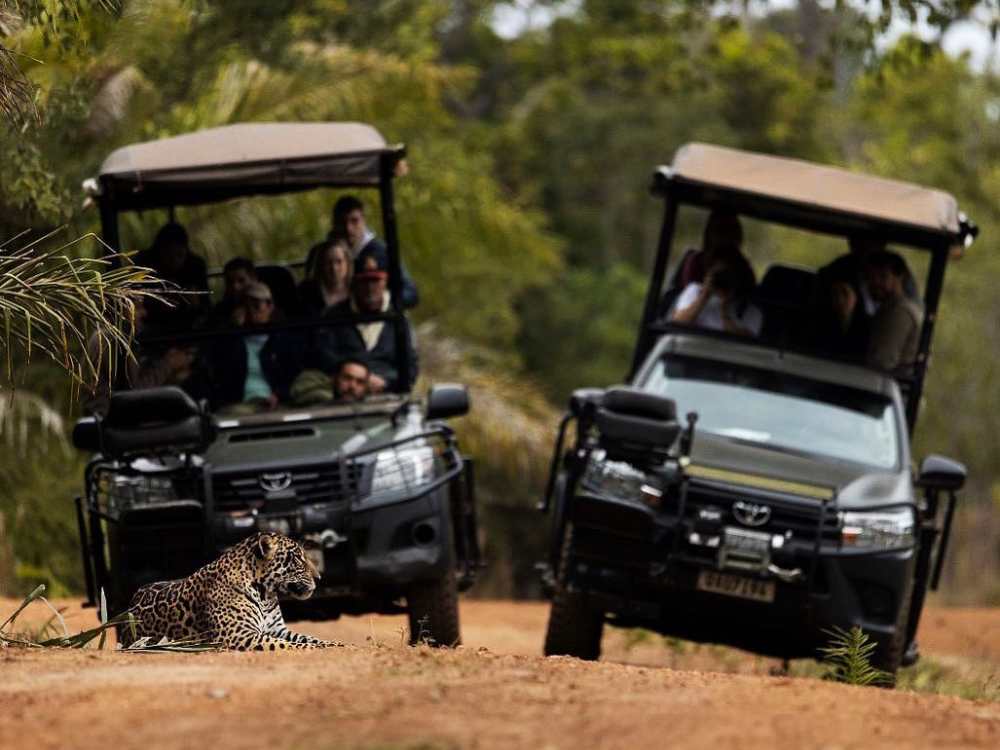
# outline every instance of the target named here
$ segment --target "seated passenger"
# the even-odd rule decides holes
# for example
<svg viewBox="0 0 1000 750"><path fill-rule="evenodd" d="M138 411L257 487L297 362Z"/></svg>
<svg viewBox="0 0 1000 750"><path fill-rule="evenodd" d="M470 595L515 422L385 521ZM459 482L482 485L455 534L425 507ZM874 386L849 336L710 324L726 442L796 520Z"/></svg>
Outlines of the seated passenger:
<svg viewBox="0 0 1000 750"><path fill-rule="evenodd" d="M136 265L151 268L159 278L191 294L176 294L169 297L170 305L158 300L148 299L148 326L152 329L179 329L191 326L199 315L206 311L210 303L206 266L204 260L190 251L187 232L179 223L172 222L163 226L158 232L151 247L136 254L133 261Z"/></svg>
<svg viewBox="0 0 1000 750"><path fill-rule="evenodd" d="M249 284L244 293L245 322L243 328L247 333L243 335L230 335L213 342L211 352L212 408L223 407L225 413L237 415L250 414L275 408L280 402L288 400L291 384L301 370L303 345L300 337L293 333L282 331L253 333L253 329L279 322L270 289L264 283L257 282Z"/></svg>
<svg viewBox="0 0 1000 750"><path fill-rule="evenodd" d="M355 402L364 400L368 394L369 370L367 363L360 358L349 358L342 361L334 374L329 375L317 369L306 369L297 376L290 389L290 400L294 406L308 406L328 403L335 400L341 402Z"/></svg>
<svg viewBox="0 0 1000 750"><path fill-rule="evenodd" d="M875 314L877 302L869 290L866 278L866 259L874 253L886 251L885 243L875 238L865 235L854 235L849 238L849 252L837 258L827 265L819 269L818 274L821 284L828 292L832 282L849 280L856 296L862 303L861 311L870 318ZM922 300L914 278L904 261L905 276L903 290L907 298L919 305Z"/></svg>
<svg viewBox="0 0 1000 750"><path fill-rule="evenodd" d="M195 354L195 347L185 346L170 347L160 352L144 351L138 338L146 328L147 310L144 299L140 298L135 303L131 352L118 350L113 352L101 349L101 344L96 332L87 343L87 354L97 371L97 381L93 389L82 402L85 413L106 414L112 391L174 385L184 385L191 377Z"/></svg>
<svg viewBox="0 0 1000 750"><path fill-rule="evenodd" d="M692 282L687 285L677 299L670 317L672 322L721 331L743 336L759 337L763 321L762 312L750 301L755 287L753 271L747 260L734 249L725 252L724 257L718 258L708 273L704 283Z"/></svg>
<svg viewBox="0 0 1000 750"><path fill-rule="evenodd" d="M243 257L234 257L227 262L223 268L224 288L223 297L212 309L206 322L206 328L224 328L234 326L242 326L245 321L246 307L243 300L243 294L249 285L258 281L256 269L252 261Z"/></svg>
<svg viewBox="0 0 1000 750"><path fill-rule="evenodd" d="M718 209L711 212L704 227L701 249L690 249L685 253L670 286L682 290L692 282L702 283L708 270L713 266L720 252L729 252L734 248L739 252L743 242L743 233L742 226L737 215L728 211Z"/></svg>
<svg viewBox="0 0 1000 750"><path fill-rule="evenodd" d="M334 393L337 400L344 402L353 402L362 401L367 397L369 389L370 372L367 362L360 358L349 358L342 361L333 379Z"/></svg>
<svg viewBox="0 0 1000 750"><path fill-rule="evenodd" d="M385 391L408 392L417 376L417 359L410 327L404 316L400 321L392 320L339 324L322 328L316 333L315 356L318 368L326 372L332 372L346 359L361 358L370 365L369 392L378 394ZM327 310L326 318L348 317L359 314L384 313L390 311L390 298L387 289L387 271L378 265L375 256L365 258L365 267L354 275L351 299ZM397 326L402 326L402 343L406 350L398 353L408 361L408 378L403 382L397 369Z"/></svg>
<svg viewBox="0 0 1000 750"><path fill-rule="evenodd" d="M304 314L311 317L319 316L328 308L346 301L350 296L351 281L353 274L353 263L346 240L345 239L328 240L314 247L308 255L311 262L307 262L307 278L299 284L298 290L301 309Z"/></svg>
<svg viewBox="0 0 1000 750"><path fill-rule="evenodd" d="M362 202L354 196L343 196L335 204L332 211L332 229L327 239L334 240L341 237L346 238L356 271L363 266L368 257L373 257L377 266L383 269L388 269L388 248L367 226ZM407 308L415 307L420 301L417 289L401 260L402 288L402 307Z"/></svg>
<svg viewBox="0 0 1000 750"><path fill-rule="evenodd" d="M827 267L823 281L820 285L814 345L821 352L851 359L861 359L866 357L872 317L866 312L864 303L859 301L859 294L855 276L845 265L838 268Z"/></svg>
<svg viewBox="0 0 1000 750"><path fill-rule="evenodd" d="M878 308L871 322L871 332L867 349L867 363L871 366L900 375L907 375L916 358L923 315L922 309L905 294L907 267L902 257L890 251L878 251L867 256L865 265L867 285Z"/></svg>

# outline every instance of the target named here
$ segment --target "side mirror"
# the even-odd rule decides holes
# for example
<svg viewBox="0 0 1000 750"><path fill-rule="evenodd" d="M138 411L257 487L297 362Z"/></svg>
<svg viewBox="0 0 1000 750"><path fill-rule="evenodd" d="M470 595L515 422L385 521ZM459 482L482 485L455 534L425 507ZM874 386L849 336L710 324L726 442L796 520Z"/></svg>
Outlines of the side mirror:
<svg viewBox="0 0 1000 750"><path fill-rule="evenodd" d="M918 481L918 485L925 488L949 491L958 491L963 487L967 476L967 471L964 465L951 459L937 455L930 455L925 458L921 465Z"/></svg>
<svg viewBox="0 0 1000 750"><path fill-rule="evenodd" d="M432 387L428 394L426 416L429 420L445 419L467 414L470 407L470 402L466 386L459 384L440 384Z"/></svg>
<svg viewBox="0 0 1000 750"><path fill-rule="evenodd" d="M78 420L73 429L72 434L72 441L74 446L79 450L92 453L96 453L100 451L100 446L99 427L97 421L94 417L86 417Z"/></svg>

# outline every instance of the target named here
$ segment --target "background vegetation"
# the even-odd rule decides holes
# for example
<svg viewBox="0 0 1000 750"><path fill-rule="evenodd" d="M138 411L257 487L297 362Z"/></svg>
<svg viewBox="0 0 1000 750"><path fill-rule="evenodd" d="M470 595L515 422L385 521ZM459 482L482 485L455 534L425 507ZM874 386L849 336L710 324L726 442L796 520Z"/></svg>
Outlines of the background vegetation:
<svg viewBox="0 0 1000 750"><path fill-rule="evenodd" d="M479 406L461 428L482 469L492 573L483 593L533 594L532 566L544 536L531 509L540 492L557 410L572 387L618 382L627 366L658 225L659 205L646 191L650 171L685 141L701 140L837 164L950 190L982 228L980 243L949 271L916 453L943 452L968 462L971 477L949 571L949 596L964 601L1000 602L1000 588L981 572L1000 564L1000 414L994 408L1000 304L994 291L1000 260L992 248L1000 219L1000 79L941 53L936 43L905 36L886 47L879 36L891 18L921 12L938 33L981 3L881 2L872 14L809 0L769 13L767 4L606 0L501 3L482 0L127 0L120 2L8 2L0 19L0 42L20 71L31 104L15 101L0 134L0 242L28 228L37 234L68 223L72 236L98 229L96 212L84 208L79 185L116 146L240 120L363 120L409 146L411 175L400 183L401 236L408 265L422 288L422 345L428 350L426 379L468 377ZM75 408L59 368L38 363L18 374L21 393L48 408L0 423L0 588L23 593L44 580L53 592L80 587L70 497L78 489L81 463L65 442L65 423L39 415L72 416ZM216 266L233 254L294 259L326 232L331 195L314 194L179 212L200 251ZM841 249L813 235L768 233L750 227L748 250L759 271L773 258L815 262ZM144 247L163 214L132 216L123 230L127 250ZM547 22L515 28L496 20L512 6L533 10ZM691 216L683 228L696 241L699 217Z"/></svg>

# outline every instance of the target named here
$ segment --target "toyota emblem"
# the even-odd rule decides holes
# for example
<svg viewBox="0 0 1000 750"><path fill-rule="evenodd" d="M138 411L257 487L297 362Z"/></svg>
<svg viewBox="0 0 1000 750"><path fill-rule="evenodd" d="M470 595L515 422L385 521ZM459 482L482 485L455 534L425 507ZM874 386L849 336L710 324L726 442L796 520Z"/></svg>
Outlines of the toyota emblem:
<svg viewBox="0 0 1000 750"><path fill-rule="evenodd" d="M747 526L754 527L758 527L765 524L770 520L771 514L771 509L768 505L757 504L741 500L734 503L732 510L733 514L737 521Z"/></svg>
<svg viewBox="0 0 1000 750"><path fill-rule="evenodd" d="M289 472L276 472L272 473L264 473L259 476L259 484L265 492L279 492L288 488L292 482L292 474Z"/></svg>

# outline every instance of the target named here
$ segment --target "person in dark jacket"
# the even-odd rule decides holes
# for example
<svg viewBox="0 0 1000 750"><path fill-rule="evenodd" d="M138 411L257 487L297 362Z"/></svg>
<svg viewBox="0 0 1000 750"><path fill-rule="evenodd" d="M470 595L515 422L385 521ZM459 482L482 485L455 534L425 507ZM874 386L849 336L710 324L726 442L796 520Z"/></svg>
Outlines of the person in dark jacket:
<svg viewBox="0 0 1000 750"><path fill-rule="evenodd" d="M172 306L155 299L148 300L148 327L153 330L178 330L191 326L197 318L205 313L210 305L209 289L205 261L190 250L188 234L182 225L172 221L159 229L151 247L136 254L133 259L135 265L151 268L158 277L188 294L170 295Z"/></svg>
<svg viewBox="0 0 1000 750"><path fill-rule="evenodd" d="M302 368L303 342L299 336L286 331L272 332L260 331L255 333L254 329L278 322L270 289L263 283L257 282L249 285L244 292L245 318L244 335L227 337L214 343L211 353L212 393L211 401L214 409L223 408L225 412L233 414L248 414L273 409L288 399L291 385Z"/></svg>
<svg viewBox="0 0 1000 750"><path fill-rule="evenodd" d="M351 323L349 318L362 314L388 313L391 309L389 294L387 290L387 271L379 266L375 257L368 257L362 270L354 275L351 299L329 309L324 317L331 319L341 318L344 322L322 328L316 333L315 352L316 366L325 372L334 373L342 360L359 358L367 362L370 370L368 387L371 394L386 392L408 392L416 379L418 363L411 329L405 317L379 321ZM406 361L408 371L405 379L400 372L400 361Z"/></svg>
<svg viewBox="0 0 1000 750"><path fill-rule="evenodd" d="M377 267L388 270L388 248L369 228L366 222L363 203L356 196L350 195L339 198L332 209L332 229L328 239L346 238L349 246L356 272L364 268L367 258L374 257ZM400 267L402 278L402 306L407 309L415 307L420 302L417 288L401 260Z"/></svg>
<svg viewBox="0 0 1000 750"><path fill-rule="evenodd" d="M255 264L250 259L242 257L235 257L226 262L223 268L224 290L222 299L213 307L204 324L207 329L224 328L244 325L246 309L243 298L244 293L248 286L258 281Z"/></svg>

